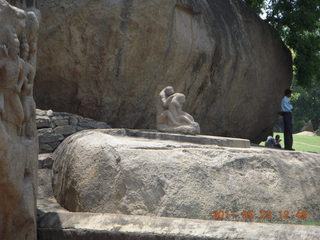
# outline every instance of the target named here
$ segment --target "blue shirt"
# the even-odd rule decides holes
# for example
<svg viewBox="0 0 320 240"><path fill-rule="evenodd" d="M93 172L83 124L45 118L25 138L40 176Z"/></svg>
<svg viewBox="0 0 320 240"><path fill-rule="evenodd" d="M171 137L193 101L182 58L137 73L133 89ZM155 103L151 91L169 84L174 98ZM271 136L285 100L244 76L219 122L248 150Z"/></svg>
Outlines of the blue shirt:
<svg viewBox="0 0 320 240"><path fill-rule="evenodd" d="M293 107L290 103L290 98L289 98L286 96L285 95L281 102L281 111L284 112L291 112L293 108Z"/></svg>
<svg viewBox="0 0 320 240"><path fill-rule="evenodd" d="M273 137L272 136L268 136L267 140L265 142L265 147L269 147L270 148L274 147L275 141Z"/></svg>

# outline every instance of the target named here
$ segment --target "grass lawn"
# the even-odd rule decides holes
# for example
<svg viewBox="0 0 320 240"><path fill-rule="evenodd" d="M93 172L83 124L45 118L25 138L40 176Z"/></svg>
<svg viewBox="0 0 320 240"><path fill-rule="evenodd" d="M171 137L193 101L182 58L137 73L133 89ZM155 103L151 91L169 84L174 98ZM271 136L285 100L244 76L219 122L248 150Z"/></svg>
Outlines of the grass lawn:
<svg viewBox="0 0 320 240"><path fill-rule="evenodd" d="M315 226L320 226L320 221L303 221L296 223L288 223L280 221L260 221L256 223L262 223L269 224L267 223L280 224L291 224L300 225Z"/></svg>
<svg viewBox="0 0 320 240"><path fill-rule="evenodd" d="M320 153L320 136L302 136L293 134L293 148L297 151L311 152L316 153ZM281 146L284 147L284 138L283 133L274 133L274 136L278 134L282 140L281 142ZM264 142L263 142L259 145L264 146Z"/></svg>
<svg viewBox="0 0 320 240"><path fill-rule="evenodd" d="M316 222L314 221L307 221L300 224L305 225L311 225L320 226L320 221Z"/></svg>

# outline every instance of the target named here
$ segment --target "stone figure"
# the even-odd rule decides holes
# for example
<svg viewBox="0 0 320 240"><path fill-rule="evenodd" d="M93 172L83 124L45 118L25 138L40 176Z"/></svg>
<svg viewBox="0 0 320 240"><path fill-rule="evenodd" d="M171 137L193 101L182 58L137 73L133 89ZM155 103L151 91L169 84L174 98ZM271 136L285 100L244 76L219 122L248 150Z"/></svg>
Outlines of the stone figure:
<svg viewBox="0 0 320 240"><path fill-rule="evenodd" d="M33 119L35 116L35 107L36 105L33 96L33 89L35 74L36 62L36 58L37 34L39 27L39 22L37 18L36 13L32 11L27 11L27 22L26 33L23 38L24 47L22 49L24 50L21 55L24 61L24 71L23 84L21 88L21 101L23 108L24 113L23 126L23 134L28 137L33 137L36 133L30 125L30 119Z"/></svg>
<svg viewBox="0 0 320 240"><path fill-rule="evenodd" d="M35 102L33 98L33 83L35 75L35 70L31 64L27 62L25 62L24 69L25 72L24 77L24 81L21 90L21 95L20 97L23 109L24 114L23 123L23 134L28 137L33 136L31 135L33 134L28 131L29 130L28 125L30 119L35 116ZM34 132L33 132L34 135L36 133Z"/></svg>
<svg viewBox="0 0 320 240"><path fill-rule="evenodd" d="M173 88L172 86L168 86L161 91L159 95L159 100L160 100L157 105L157 123L165 122L166 120L166 118L170 118L173 120L174 120L172 115L168 110L168 103L173 99L168 97L172 96L175 93Z"/></svg>
<svg viewBox="0 0 320 240"><path fill-rule="evenodd" d="M36 240L36 207L38 143L36 134L36 126L34 114L33 85L36 66L37 35L39 23L37 20L36 10L30 6L30 9L20 9L11 5L6 0L0 0L0 117L0 239L13 240L19 239L30 240ZM19 1L18 5L24 7L30 5L33 1Z"/></svg>
<svg viewBox="0 0 320 240"><path fill-rule="evenodd" d="M0 106L1 106L0 110L2 119L13 125L14 125L18 128L17 130L18 134L24 117L23 108L20 99L19 95L23 84L24 66L24 61L19 57L20 51L20 42L16 30L12 25L9 25L4 28L4 33L6 37L2 43L5 49L0 61L0 99L2 99Z"/></svg>
<svg viewBox="0 0 320 240"><path fill-rule="evenodd" d="M161 91L159 95L159 99L157 107L157 130L164 132L178 133L189 134L200 134L200 127L198 123L194 121L194 119L191 115L187 113L182 110L182 106L185 101L185 95L181 93L175 93L175 92L172 86L168 86Z"/></svg>
<svg viewBox="0 0 320 240"><path fill-rule="evenodd" d="M31 7L35 7L37 3L37 1L35 0L9 0L8 2L13 5L18 7L24 9Z"/></svg>
<svg viewBox="0 0 320 240"><path fill-rule="evenodd" d="M8 55L8 50L6 45L5 44L1 44L3 45L0 45L0 143L0 149L6 145L4 145L7 141L8 138L9 140L9 136L6 131L3 123L4 109L4 95L2 85L2 70L3 72L2 66L4 66L5 65L3 61Z"/></svg>

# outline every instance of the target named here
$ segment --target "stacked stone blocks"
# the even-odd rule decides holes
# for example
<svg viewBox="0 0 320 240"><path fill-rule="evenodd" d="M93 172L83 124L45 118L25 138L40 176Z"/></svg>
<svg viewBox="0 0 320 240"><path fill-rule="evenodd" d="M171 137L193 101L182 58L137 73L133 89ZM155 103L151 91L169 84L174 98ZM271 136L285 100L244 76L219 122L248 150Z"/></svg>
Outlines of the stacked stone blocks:
<svg viewBox="0 0 320 240"><path fill-rule="evenodd" d="M36 122L38 131L39 141L39 145L40 153L49 153L54 151L65 138L75 133L83 130L92 129L103 129L111 127L104 122L99 122L89 118L82 117L78 115L68 113L60 112L54 112L51 110L44 110L36 109Z"/></svg>

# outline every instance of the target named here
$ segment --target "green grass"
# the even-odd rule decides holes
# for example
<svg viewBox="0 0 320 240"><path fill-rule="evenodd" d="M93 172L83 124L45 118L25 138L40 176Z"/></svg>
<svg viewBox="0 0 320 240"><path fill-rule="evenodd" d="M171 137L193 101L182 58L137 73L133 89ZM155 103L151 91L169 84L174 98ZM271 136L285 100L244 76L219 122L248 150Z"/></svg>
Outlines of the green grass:
<svg viewBox="0 0 320 240"><path fill-rule="evenodd" d="M320 226L320 221L308 221L300 223L303 225L307 225Z"/></svg>
<svg viewBox="0 0 320 240"><path fill-rule="evenodd" d="M293 147L296 151L311 152L316 153L320 153L320 136L302 136L294 134L293 137ZM284 147L284 138L283 133L274 133L274 136L278 134L282 140L281 143L282 147ZM264 142L263 142L259 145L264 146Z"/></svg>
<svg viewBox="0 0 320 240"><path fill-rule="evenodd" d="M291 222L275 221L270 221L262 220L257 222L258 223L262 223L269 224L267 223L278 224L292 224L297 225L314 226L320 226L320 221L303 221L297 222L293 223L295 222Z"/></svg>

